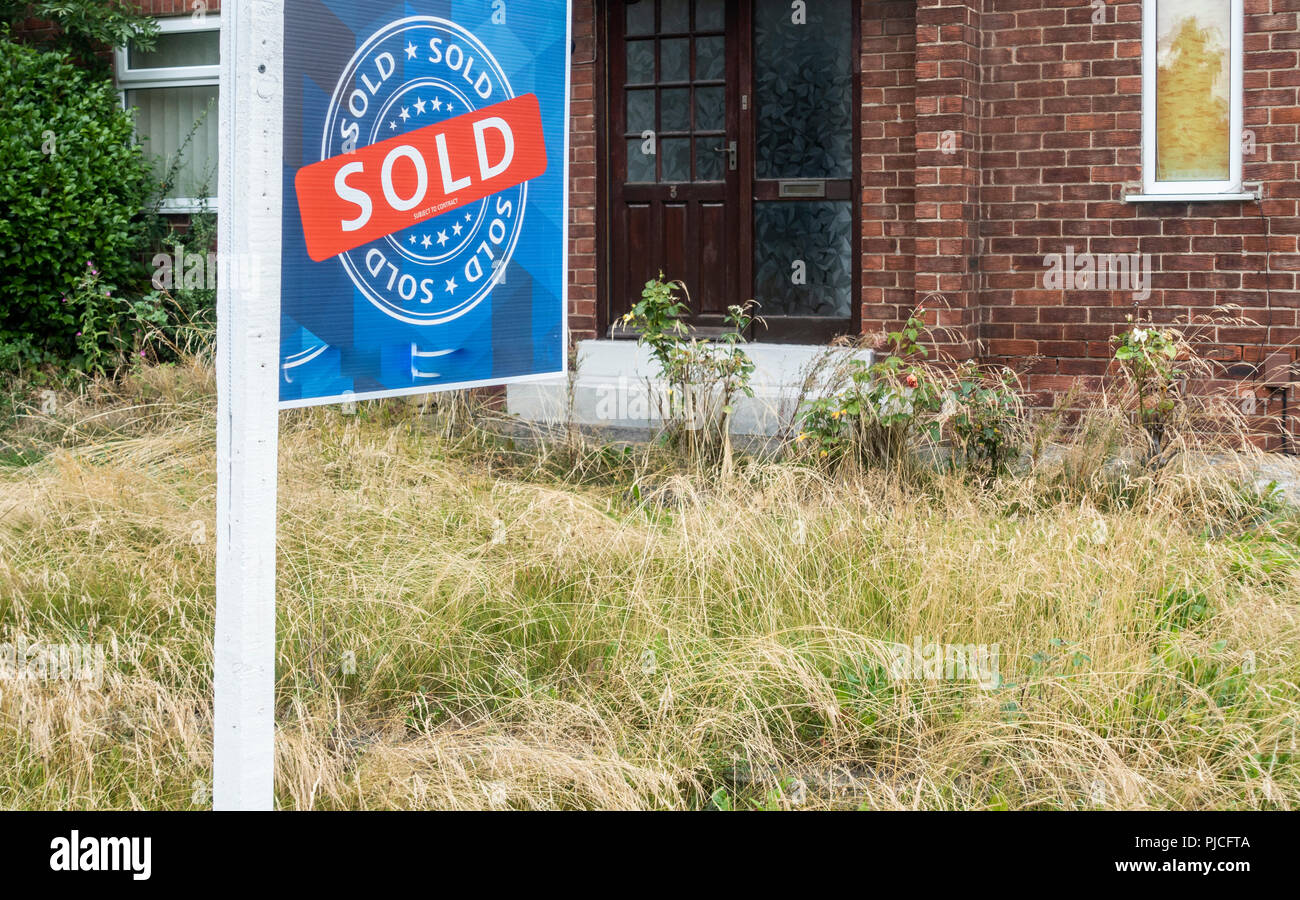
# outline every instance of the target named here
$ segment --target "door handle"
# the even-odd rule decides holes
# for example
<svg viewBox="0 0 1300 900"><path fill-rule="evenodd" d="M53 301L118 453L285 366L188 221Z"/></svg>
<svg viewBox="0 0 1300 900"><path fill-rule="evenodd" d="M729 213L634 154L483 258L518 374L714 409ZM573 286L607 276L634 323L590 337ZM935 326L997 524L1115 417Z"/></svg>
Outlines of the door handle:
<svg viewBox="0 0 1300 900"><path fill-rule="evenodd" d="M715 152L726 153L728 156L729 169L732 171L738 171L738 145L736 141L731 141L723 146L713 148Z"/></svg>

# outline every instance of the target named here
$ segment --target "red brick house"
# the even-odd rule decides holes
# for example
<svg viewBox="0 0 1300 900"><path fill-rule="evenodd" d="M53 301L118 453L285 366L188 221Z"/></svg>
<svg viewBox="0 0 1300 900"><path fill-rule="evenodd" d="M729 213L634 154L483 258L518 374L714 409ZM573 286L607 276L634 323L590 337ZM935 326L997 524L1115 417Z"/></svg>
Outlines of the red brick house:
<svg viewBox="0 0 1300 900"><path fill-rule="evenodd" d="M1250 324L1219 325L1213 334L1226 376L1281 414L1299 337L1300 147L1300 0L574 0L570 331L577 340L608 340L646 279L660 270L687 283L698 324L717 325L727 305L757 298L768 326L753 337L768 344L810 344L887 327L923 301L948 332L947 350L964 357L1029 361L1028 388L1046 398L1075 384L1095 385L1110 361L1109 339L1138 305L1158 323L1240 309ZM190 110L216 87L199 69L211 62L193 28L219 21L219 0L142 0L150 13L190 21L168 35L176 55L195 54L193 77L170 86L189 93L177 109ZM167 114L158 107L147 124L154 141L174 141ZM164 89L146 73L140 91Z"/></svg>

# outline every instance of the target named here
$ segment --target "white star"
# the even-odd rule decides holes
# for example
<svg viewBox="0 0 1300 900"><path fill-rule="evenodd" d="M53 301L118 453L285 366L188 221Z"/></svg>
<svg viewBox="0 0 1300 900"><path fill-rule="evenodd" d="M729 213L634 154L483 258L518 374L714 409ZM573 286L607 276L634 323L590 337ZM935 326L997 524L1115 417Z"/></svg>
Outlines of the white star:
<svg viewBox="0 0 1300 900"><path fill-rule="evenodd" d="M396 122L390 121L389 126L391 131L392 130L396 130L397 127L395 123Z"/></svg>
<svg viewBox="0 0 1300 900"><path fill-rule="evenodd" d="M404 122L408 121L411 116L408 108L401 108L400 116Z"/></svg>
<svg viewBox="0 0 1300 900"><path fill-rule="evenodd" d="M453 226L453 232L456 236L460 236L463 228L460 223L455 223Z"/></svg>
<svg viewBox="0 0 1300 900"><path fill-rule="evenodd" d="M427 103L418 97L415 107L417 115L423 115L426 110Z"/></svg>
<svg viewBox="0 0 1300 900"><path fill-rule="evenodd" d="M446 284L445 291L454 295L454 293L458 286L454 278L447 281Z"/></svg>
<svg viewBox="0 0 1300 900"><path fill-rule="evenodd" d="M405 49L406 51L406 55L408 59L414 59L416 55L417 51L417 47L413 44L408 44Z"/></svg>
<svg viewBox="0 0 1300 900"><path fill-rule="evenodd" d="M452 112L454 108L453 104L449 103L448 102L447 109L448 113Z"/></svg>
<svg viewBox="0 0 1300 900"><path fill-rule="evenodd" d="M426 249L432 246L432 241L430 237L426 234L423 238L421 242L422 246Z"/></svg>
<svg viewBox="0 0 1300 900"><path fill-rule="evenodd" d="M431 105L432 111L441 111L442 107L442 103L440 98L436 98Z"/></svg>
<svg viewBox="0 0 1300 900"><path fill-rule="evenodd" d="M411 235L410 238L410 243L415 246L417 239L415 235Z"/></svg>
<svg viewBox="0 0 1300 900"><path fill-rule="evenodd" d="M465 216L465 221L468 222L472 220L472 215L468 212Z"/></svg>
<svg viewBox="0 0 1300 900"><path fill-rule="evenodd" d="M440 231L437 242L438 242L439 246L445 246L449 239L447 235L446 231Z"/></svg>

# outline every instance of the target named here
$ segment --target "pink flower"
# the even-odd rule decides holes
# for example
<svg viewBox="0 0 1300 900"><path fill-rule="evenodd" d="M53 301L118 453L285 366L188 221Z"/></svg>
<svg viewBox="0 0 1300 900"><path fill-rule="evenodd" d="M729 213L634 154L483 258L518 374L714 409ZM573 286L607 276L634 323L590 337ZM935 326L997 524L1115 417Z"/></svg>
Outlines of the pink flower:
<svg viewBox="0 0 1300 900"><path fill-rule="evenodd" d="M915 374L910 374L906 376L905 382L908 387L913 389L917 387L919 383Z"/></svg>

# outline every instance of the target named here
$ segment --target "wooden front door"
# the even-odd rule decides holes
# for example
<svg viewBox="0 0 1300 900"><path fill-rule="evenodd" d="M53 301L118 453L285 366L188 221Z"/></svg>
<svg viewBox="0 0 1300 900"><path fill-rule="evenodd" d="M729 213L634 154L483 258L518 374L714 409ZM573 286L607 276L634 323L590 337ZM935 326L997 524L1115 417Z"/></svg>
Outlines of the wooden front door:
<svg viewBox="0 0 1300 900"><path fill-rule="evenodd" d="M660 272L687 285L694 324L705 331L721 327L728 306L755 299L765 323L750 335L757 340L818 341L857 330L858 315L857 217L852 199L859 194L857 154L857 4L851 0L819 0L801 5L778 0L613 0L604 5L608 79L606 91L607 207L602 230L608 264L604 326L611 335L646 283Z"/></svg>

